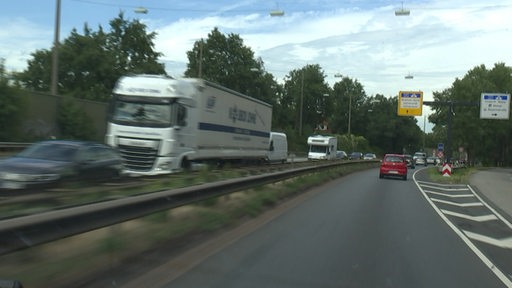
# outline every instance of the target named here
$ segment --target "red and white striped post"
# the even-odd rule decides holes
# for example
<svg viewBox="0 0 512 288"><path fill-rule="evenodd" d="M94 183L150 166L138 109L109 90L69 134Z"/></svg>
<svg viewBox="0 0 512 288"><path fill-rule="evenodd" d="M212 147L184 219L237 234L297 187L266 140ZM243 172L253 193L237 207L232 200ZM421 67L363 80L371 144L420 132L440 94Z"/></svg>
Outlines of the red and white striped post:
<svg viewBox="0 0 512 288"><path fill-rule="evenodd" d="M445 163L444 165L443 163L442 172L442 176L450 177L452 173L452 167L450 163Z"/></svg>

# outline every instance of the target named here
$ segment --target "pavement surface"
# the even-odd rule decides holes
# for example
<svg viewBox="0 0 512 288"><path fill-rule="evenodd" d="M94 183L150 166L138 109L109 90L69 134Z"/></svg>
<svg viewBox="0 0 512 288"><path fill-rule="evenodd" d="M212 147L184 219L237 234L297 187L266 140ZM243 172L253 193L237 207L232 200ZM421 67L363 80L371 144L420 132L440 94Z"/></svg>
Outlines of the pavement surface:
<svg viewBox="0 0 512 288"><path fill-rule="evenodd" d="M493 205L495 209L499 210L504 217L508 218L509 221L512 220L512 168L493 168L486 170L480 170L472 175L469 180L471 186L476 189L480 196L481 196L487 200L488 204Z"/></svg>

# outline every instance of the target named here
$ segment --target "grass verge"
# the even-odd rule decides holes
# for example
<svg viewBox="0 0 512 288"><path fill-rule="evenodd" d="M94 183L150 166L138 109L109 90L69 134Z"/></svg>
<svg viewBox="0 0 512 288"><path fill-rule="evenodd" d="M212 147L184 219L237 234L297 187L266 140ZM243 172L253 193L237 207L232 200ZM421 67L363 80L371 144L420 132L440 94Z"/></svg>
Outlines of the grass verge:
<svg viewBox="0 0 512 288"><path fill-rule="evenodd" d="M439 183L450 184L469 184L469 179L472 174L478 170L474 167L453 169L451 176L443 176L437 167L432 167L428 169L428 174L431 181Z"/></svg>

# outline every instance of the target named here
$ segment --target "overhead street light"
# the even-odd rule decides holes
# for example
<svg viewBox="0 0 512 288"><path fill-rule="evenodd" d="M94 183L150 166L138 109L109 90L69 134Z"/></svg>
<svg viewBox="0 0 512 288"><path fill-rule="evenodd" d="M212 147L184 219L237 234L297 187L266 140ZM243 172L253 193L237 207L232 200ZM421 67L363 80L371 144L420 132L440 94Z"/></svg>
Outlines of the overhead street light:
<svg viewBox="0 0 512 288"><path fill-rule="evenodd" d="M271 12L269 13L271 17L280 17L285 15L283 14L285 14L283 10L271 10L273 11L269 11Z"/></svg>
<svg viewBox="0 0 512 288"><path fill-rule="evenodd" d="M148 13L148 9L144 7L138 7L134 9L134 12L140 14L146 14Z"/></svg>
<svg viewBox="0 0 512 288"><path fill-rule="evenodd" d="M395 11L395 16L408 16L410 15L410 11L409 10L404 8L403 5L403 1L402 3L402 7L396 10Z"/></svg>

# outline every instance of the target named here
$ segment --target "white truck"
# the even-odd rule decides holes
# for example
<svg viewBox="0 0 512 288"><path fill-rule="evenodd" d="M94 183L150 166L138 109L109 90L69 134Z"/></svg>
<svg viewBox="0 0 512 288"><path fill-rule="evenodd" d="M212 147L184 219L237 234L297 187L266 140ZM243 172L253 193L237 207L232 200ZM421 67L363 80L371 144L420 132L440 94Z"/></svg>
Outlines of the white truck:
<svg viewBox="0 0 512 288"><path fill-rule="evenodd" d="M307 143L309 144L308 160L332 160L336 159L337 145L337 138L332 136L315 135L308 137Z"/></svg>
<svg viewBox="0 0 512 288"><path fill-rule="evenodd" d="M286 163L288 156L288 150L287 137L285 133L275 132L270 132L270 138L269 149L267 155L267 161L270 163L275 162Z"/></svg>
<svg viewBox="0 0 512 288"><path fill-rule="evenodd" d="M109 110L106 138L106 143L118 148L125 161L127 172L132 175L151 175L171 173L188 168L195 162L243 159L265 161L268 153L272 111L271 105L221 86L201 79L191 78L176 79L160 75L136 75L120 77L113 91L113 97Z"/></svg>

